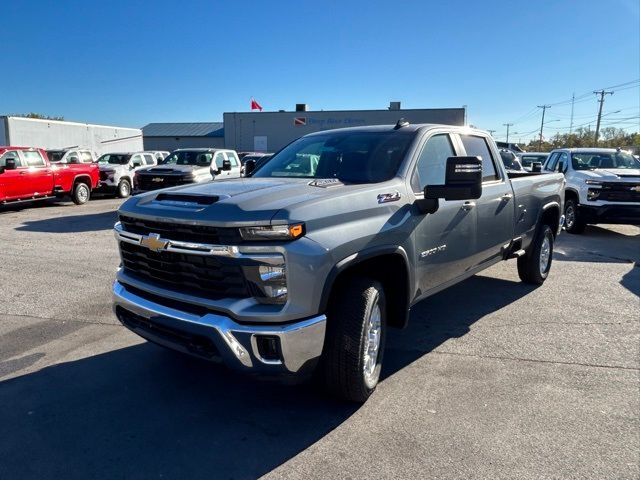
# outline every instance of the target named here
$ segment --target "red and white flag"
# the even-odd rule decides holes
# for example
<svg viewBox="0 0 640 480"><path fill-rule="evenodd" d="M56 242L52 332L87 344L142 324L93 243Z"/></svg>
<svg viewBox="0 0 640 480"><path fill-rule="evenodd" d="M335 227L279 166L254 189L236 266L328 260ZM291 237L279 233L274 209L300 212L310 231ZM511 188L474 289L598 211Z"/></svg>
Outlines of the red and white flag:
<svg viewBox="0 0 640 480"><path fill-rule="evenodd" d="M257 110L262 111L263 109L261 105L253 98L251 98L251 102L250 106L251 110Z"/></svg>

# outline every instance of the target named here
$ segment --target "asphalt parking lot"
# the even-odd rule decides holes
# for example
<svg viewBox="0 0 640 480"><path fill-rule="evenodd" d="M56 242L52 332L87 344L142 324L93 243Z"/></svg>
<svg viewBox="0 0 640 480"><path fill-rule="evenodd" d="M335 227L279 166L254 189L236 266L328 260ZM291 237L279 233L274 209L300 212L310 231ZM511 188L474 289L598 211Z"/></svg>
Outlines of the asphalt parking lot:
<svg viewBox="0 0 640 480"><path fill-rule="evenodd" d="M119 325L110 311L110 288L119 259L111 230L119 200L97 199L80 208L68 203L0 210L0 479L235 478L467 478L639 478L640 462L640 228L625 226L589 227L583 236L560 235L549 280L540 289L519 283L514 262L502 263L417 305L408 330L390 332L382 381L373 397L361 408L339 403L308 386L289 386L238 376L222 368L190 359L145 343Z"/></svg>

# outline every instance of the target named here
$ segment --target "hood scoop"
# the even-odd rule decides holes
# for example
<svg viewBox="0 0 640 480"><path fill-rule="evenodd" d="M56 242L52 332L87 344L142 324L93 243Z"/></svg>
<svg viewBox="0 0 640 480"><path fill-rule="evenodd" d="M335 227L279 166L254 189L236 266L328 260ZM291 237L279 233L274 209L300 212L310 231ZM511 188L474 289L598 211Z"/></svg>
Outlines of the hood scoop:
<svg viewBox="0 0 640 480"><path fill-rule="evenodd" d="M208 206L220 200L220 196L210 195L196 195L190 194L168 193L161 193L155 198L154 202L163 203L161 204L183 207L199 207Z"/></svg>
<svg viewBox="0 0 640 480"><path fill-rule="evenodd" d="M151 168L146 172L155 174L158 173L173 173L174 171L174 169L170 168Z"/></svg>

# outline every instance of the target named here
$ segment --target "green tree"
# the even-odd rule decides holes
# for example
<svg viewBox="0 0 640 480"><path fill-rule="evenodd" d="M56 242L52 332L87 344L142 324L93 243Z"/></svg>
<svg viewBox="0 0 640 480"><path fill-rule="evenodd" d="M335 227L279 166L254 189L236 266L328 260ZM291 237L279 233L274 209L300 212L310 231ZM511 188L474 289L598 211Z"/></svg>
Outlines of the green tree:
<svg viewBox="0 0 640 480"><path fill-rule="evenodd" d="M63 121L65 117L59 116L50 116L33 112L29 112L31 113L22 114L18 113L9 115L9 116L38 119L53 120Z"/></svg>

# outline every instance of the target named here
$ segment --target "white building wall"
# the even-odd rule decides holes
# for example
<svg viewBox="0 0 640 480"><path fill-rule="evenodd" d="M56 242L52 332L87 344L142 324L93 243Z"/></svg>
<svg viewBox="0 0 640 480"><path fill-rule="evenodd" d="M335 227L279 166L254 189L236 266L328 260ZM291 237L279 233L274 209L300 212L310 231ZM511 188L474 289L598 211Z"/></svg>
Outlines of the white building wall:
<svg viewBox="0 0 640 480"><path fill-rule="evenodd" d="M7 137L3 143L18 146L28 146L53 149L72 147L93 149L98 155L109 152L124 151L143 151L143 141L141 129L98 125L61 121L33 119L17 117L2 117L6 126L4 130Z"/></svg>

